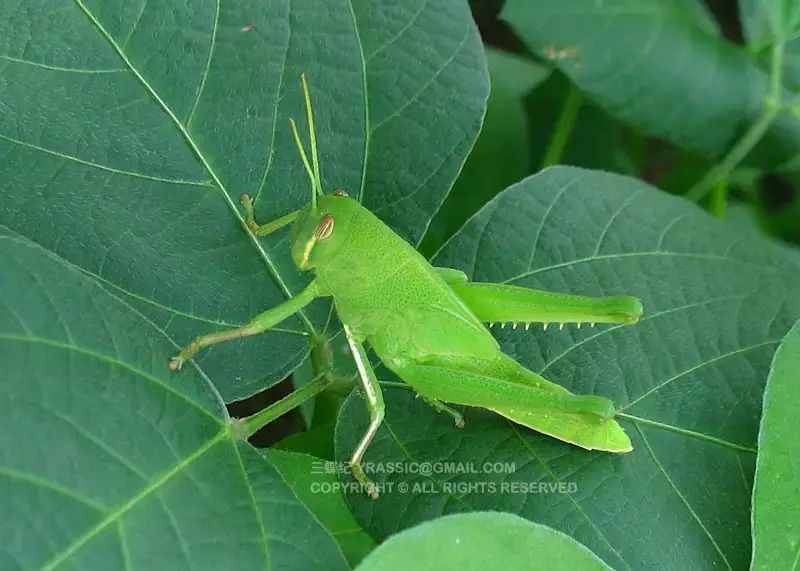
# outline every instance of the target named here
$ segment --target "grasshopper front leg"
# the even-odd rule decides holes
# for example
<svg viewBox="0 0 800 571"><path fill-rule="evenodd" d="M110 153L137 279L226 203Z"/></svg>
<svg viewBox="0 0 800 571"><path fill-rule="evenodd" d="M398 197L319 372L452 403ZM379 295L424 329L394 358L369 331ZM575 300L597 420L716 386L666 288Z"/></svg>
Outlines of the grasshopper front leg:
<svg viewBox="0 0 800 571"><path fill-rule="evenodd" d="M370 415L370 424L365 434L356 449L349 462L349 466L356 480L366 487L368 495L373 499L377 499L379 495L377 487L364 473L362 462L365 452L375 435L384 417L385 409L382 392L378 381L372 368L363 345L353 335L348 326L344 324L343 328L360 376L365 392Z"/></svg>
<svg viewBox="0 0 800 571"><path fill-rule="evenodd" d="M199 336L176 356L170 359L169 368L174 371L180 370L184 363L195 355L200 348L221 342L259 334L268 330L303 308L320 295L318 288L313 282L297 295L282 303L265 311L254 318L246 325L242 327Z"/></svg>
<svg viewBox="0 0 800 571"><path fill-rule="evenodd" d="M264 224L260 224L255 221L254 208L251 197L247 194L241 195L240 200L245 212L245 222L247 226L255 235L260 237L268 235L287 225L292 223L297 217L300 211L298 210L292 212L273 221Z"/></svg>

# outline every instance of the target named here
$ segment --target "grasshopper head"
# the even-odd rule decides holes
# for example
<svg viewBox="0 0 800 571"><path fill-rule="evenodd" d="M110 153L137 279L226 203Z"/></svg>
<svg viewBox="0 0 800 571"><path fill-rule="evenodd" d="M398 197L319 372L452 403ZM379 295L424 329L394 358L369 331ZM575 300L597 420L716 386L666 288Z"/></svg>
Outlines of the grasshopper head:
<svg viewBox="0 0 800 571"><path fill-rule="evenodd" d="M345 191L336 191L328 195L323 193L321 180L311 99L305 75L301 74L301 80L306 107L310 144L310 160L302 142L295 121L290 119L292 130L299 154L310 180L311 200L310 204L300 211L294 223L292 237L292 256L297 268L303 271L321 267L335 256L344 244L355 219L361 207L357 200L350 199Z"/></svg>
<svg viewBox="0 0 800 571"><path fill-rule="evenodd" d="M345 242L360 207L359 202L338 191L332 194L318 196L316 208L311 203L301 211L293 225L291 250L293 259L297 267L302 271L318 268L333 258Z"/></svg>

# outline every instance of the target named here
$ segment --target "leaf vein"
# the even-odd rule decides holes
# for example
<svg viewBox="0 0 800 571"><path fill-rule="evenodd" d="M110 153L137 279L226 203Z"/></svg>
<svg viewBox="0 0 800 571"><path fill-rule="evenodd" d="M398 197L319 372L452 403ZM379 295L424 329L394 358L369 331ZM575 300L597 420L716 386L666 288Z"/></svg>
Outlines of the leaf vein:
<svg viewBox="0 0 800 571"><path fill-rule="evenodd" d="M435 82L444 70L448 68L459 54L470 37L471 27L471 22L468 22L466 32L453 53L444 61L442 65L433 75L430 79L423 84L419 90L395 111L380 121L371 129L371 133L375 133L379 129L390 121L401 115L407 108L417 101L422 94Z"/></svg>
<svg viewBox="0 0 800 571"><path fill-rule="evenodd" d="M682 310L698 307L724 301L730 301L744 299L751 294L741 294L743 295L730 296L706 300L699 302L671 308L655 313L647 315L638 322L640 323L647 321ZM627 324L621 324L604 329L588 337L569 347L556 357L547 363L539 372L542 376L548 368L565 356L582 345L599 337L619 329L627 326Z"/></svg>
<svg viewBox="0 0 800 571"><path fill-rule="evenodd" d="M402 37L418 20L422 13L429 4L429 0L424 0L408 22L391 38L385 42L375 50L371 54L367 56L366 61L368 62L384 51Z"/></svg>
<svg viewBox="0 0 800 571"><path fill-rule="evenodd" d="M626 207L645 191L642 189L633 193L622 202L619 207L608 220L599 237L593 255L595 256L599 255L600 249L609 229L618 216L623 212Z"/></svg>
<svg viewBox="0 0 800 571"><path fill-rule="evenodd" d="M287 36L278 82L273 109L273 119L269 146L267 150L267 160L263 176L257 192L253 198L253 205L256 205L262 192L272 165L274 154L274 145L278 119L278 111L286 68L287 61L292 32L291 23L291 0L288 1L287 23L288 27Z"/></svg>
<svg viewBox="0 0 800 571"><path fill-rule="evenodd" d="M101 74L127 72L129 71L124 68L106 69L94 69L73 68L50 65L25 59L17 58L6 55L0 55L0 59L4 59L12 62L55 71L72 73L95 74Z"/></svg>
<svg viewBox="0 0 800 571"><path fill-rule="evenodd" d="M172 478L184 470L192 463L206 453L219 442L229 436L228 428L223 428L217 435L151 483L135 496L109 513L91 529L77 539L67 548L44 565L41 569L49 571L65 561L85 544L111 524L120 520L123 515L154 492Z"/></svg>
<svg viewBox="0 0 800 571"><path fill-rule="evenodd" d="M687 509L692 517L699 525L719 555L726 565L728 569L732 569L728 560L713 536L685 497L680 491L659 460L651 446L640 427L636 427L649 453L657 467L673 490Z"/></svg>
<svg viewBox="0 0 800 571"><path fill-rule="evenodd" d="M679 257L701 260L711 260L722 261L750 266L766 272L778 273L779 269L772 267L718 255L681 252L655 251L648 252L633 252L594 256L572 260L565 262L552 265L525 272L502 281L501 283L507 284L524 278L555 269L567 268L576 265L589 262L621 259L628 258L656 256Z"/></svg>
<svg viewBox="0 0 800 571"><path fill-rule="evenodd" d="M631 569L625 560L583 509L570 492L564 495L566 495L577 510L597 535L618 558L624 564L626 568ZM560 479L552 472L548 464L540 458L526 440L522 436L517 428L517 425L510 421L507 421L509 426L528 453L533 458L540 464L545 471L555 482L562 483Z"/></svg>
<svg viewBox="0 0 800 571"><path fill-rule="evenodd" d="M207 78L208 76L213 56L218 25L220 6L220 0L216 0L215 14L208 53L206 64L198 90L196 97L185 123L187 129L189 128L195 112L202 96Z"/></svg>
<svg viewBox="0 0 800 571"><path fill-rule="evenodd" d="M199 404L184 394L171 387L158 378L115 358L91 350L57 341L39 337L8 334L0 334L0 340L16 341L20 342L37 343L85 355L108 363L126 370L159 386L168 392L180 398L213 420L220 426L225 424Z"/></svg>
<svg viewBox="0 0 800 571"><path fill-rule="evenodd" d="M4 140L17 145L29 148L87 166L116 174L171 184L196 186L200 186L213 188L213 186L206 181L195 181L164 178L131 171L126 171L107 166L82 159L30 143L19 140L0 134L0 139Z"/></svg>
<svg viewBox="0 0 800 571"><path fill-rule="evenodd" d="M717 437L680 427L645 418L625 413L619 412L616 415L635 424L640 424L653 427L706 441L741 452L756 454L758 450L746 446L725 440Z"/></svg>
<svg viewBox="0 0 800 571"><path fill-rule="evenodd" d="M254 494L251 482L236 442L231 441L232 448L236 457L248 490L248 497L252 506L256 519L258 522L261 542L263 546L265 561L264 569L267 570L271 568L270 562L271 558L270 555L267 535L262 516L256 500Z"/></svg>
<svg viewBox="0 0 800 571"><path fill-rule="evenodd" d="M721 354L711 359L701 362L696 365L677 374L667 379L620 409L620 411L626 410L638 403L652 394L657 392L674 381L703 367L729 357L733 356L755 349L765 346L780 343L780 339L775 340L769 340L753 345L737 349L736 350Z"/></svg>
<svg viewBox="0 0 800 571"><path fill-rule="evenodd" d="M0 476L21 481L39 487L48 489L70 498L99 512L106 511L106 507L80 494L53 482L47 480L31 474L18 471L4 466L0 466Z"/></svg>

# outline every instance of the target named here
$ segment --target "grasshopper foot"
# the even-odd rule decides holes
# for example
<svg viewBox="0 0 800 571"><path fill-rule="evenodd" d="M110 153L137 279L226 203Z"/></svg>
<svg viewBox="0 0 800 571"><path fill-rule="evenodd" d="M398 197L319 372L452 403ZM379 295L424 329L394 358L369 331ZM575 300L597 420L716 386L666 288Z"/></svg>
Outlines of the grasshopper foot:
<svg viewBox="0 0 800 571"><path fill-rule="evenodd" d="M179 371L185 362L194 356L202 345L202 338L198 337L178 354L170 359L168 364L168 368L173 371Z"/></svg>
<svg viewBox="0 0 800 571"><path fill-rule="evenodd" d="M379 497L379 492L377 487L365 474L360 462L350 462L350 468L352 473L357 482L364 487L368 496L373 500L377 500Z"/></svg>
<svg viewBox="0 0 800 571"><path fill-rule="evenodd" d="M464 428L465 422L462 414L454 408L448 406L436 399L430 398L420 394L416 395L421 398L438 412L442 412L446 413L452 417L457 428Z"/></svg>
<svg viewBox="0 0 800 571"><path fill-rule="evenodd" d="M255 222L254 215L254 210L253 206L252 199L249 194L241 194L240 200L245 212L245 222L249 229L254 232L258 232L259 225Z"/></svg>

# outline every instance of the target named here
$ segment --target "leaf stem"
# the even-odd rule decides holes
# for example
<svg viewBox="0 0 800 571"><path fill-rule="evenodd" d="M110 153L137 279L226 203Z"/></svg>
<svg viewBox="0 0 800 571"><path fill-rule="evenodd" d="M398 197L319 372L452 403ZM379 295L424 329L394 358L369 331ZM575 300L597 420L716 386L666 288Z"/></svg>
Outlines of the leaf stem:
<svg viewBox="0 0 800 571"><path fill-rule="evenodd" d="M570 81L569 90L560 114L556 124L555 132L551 138L546 152L541 164L541 168L559 164L562 158L568 142L573 131L584 97L581 91Z"/></svg>
<svg viewBox="0 0 800 571"><path fill-rule="evenodd" d="M714 216L723 220L726 216L728 193L728 181L725 177L717 181L713 186L711 190L709 205L709 212Z"/></svg>
<svg viewBox="0 0 800 571"><path fill-rule="evenodd" d="M729 152L722 161L710 169L704 177L687 192L686 199L697 202L706 196L710 190L722 181L726 180L735 167L744 159L762 138L772 123L774 119L782 109L781 105L783 50L783 43L778 42L773 47L771 64L770 85L770 91L764 103L764 107L760 115L740 140Z"/></svg>
<svg viewBox="0 0 800 571"><path fill-rule="evenodd" d="M329 371L324 371L316 376L310 381L282 399L272 404L266 408L252 415L241 420L244 427L246 436L252 435L264 426L318 394L324 390L333 382Z"/></svg>

